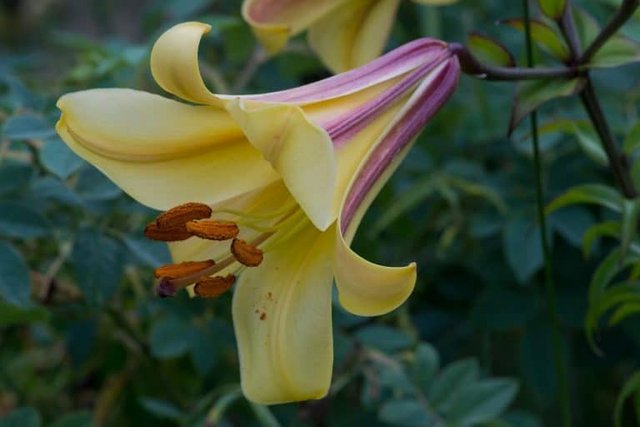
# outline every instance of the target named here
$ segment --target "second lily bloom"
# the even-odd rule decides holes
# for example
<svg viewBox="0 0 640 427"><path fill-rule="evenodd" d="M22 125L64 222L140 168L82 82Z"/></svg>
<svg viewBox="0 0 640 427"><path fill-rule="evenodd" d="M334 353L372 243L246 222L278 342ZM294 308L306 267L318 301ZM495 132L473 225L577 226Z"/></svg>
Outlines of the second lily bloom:
<svg viewBox="0 0 640 427"><path fill-rule="evenodd" d="M186 220L170 247L176 262L196 261L159 270L161 292L168 296L180 288L198 282L203 296L210 296L235 284L233 303L234 325L238 341L243 390L249 398L266 404L323 397L329 389L332 364L331 289L334 276L341 305L353 313L367 316L385 314L403 303L414 288L416 277L415 265L391 268L367 262L348 248L364 212L407 152L415 138L455 90L459 76L459 64L444 42L425 38L411 42L362 67L316 83L289 90L257 95L216 95L208 91L199 72L197 51L201 36L211 28L204 24L192 22L174 26L158 39L151 56L152 74L162 88L190 104L135 90L123 89L96 89L64 95L58 104L63 113L56 129L73 150L101 170L139 202L163 211L181 205L168 216L172 220L203 205L183 205L194 202L211 206L213 213ZM152 225L154 236L163 235L161 218ZM168 272L180 271L179 277L170 277Z"/></svg>
<svg viewBox="0 0 640 427"><path fill-rule="evenodd" d="M365 64L380 56L389 38L401 0L243 0L243 16L251 26L258 39L269 53L275 53L285 46L289 38L307 29L307 36L309 44L327 67L335 73L346 71ZM429 5L449 5L458 0L413 0L414 2Z"/></svg>

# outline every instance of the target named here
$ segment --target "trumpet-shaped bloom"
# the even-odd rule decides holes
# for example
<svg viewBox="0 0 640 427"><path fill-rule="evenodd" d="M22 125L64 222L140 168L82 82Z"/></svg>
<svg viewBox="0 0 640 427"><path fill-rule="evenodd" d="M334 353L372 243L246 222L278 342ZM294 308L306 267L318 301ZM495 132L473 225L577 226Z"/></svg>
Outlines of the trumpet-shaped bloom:
<svg viewBox="0 0 640 427"><path fill-rule="evenodd" d="M459 64L444 42L426 38L411 42L356 70L295 89L258 95L234 96L213 94L206 89L198 69L197 51L201 36L210 29L207 25L193 22L175 26L160 37L151 54L152 74L161 87L190 104L139 91L124 89L98 89L67 94L57 102L62 114L56 130L74 151L97 167L139 202L166 212L146 228L147 237L168 241L176 263L156 269L158 294L168 297L185 286L201 297L215 297L235 285L232 310L239 349L242 387L246 396L256 402L273 403L319 398L327 394L332 372L331 290L334 277L341 305L352 313L368 316L385 314L402 304L415 287L416 266L384 267L365 260L348 248L366 208L410 148L412 141L453 92L459 78Z"/></svg>
<svg viewBox="0 0 640 427"><path fill-rule="evenodd" d="M242 11L244 18L251 26L255 35L268 52L275 53L285 46L289 38L307 29L309 44L328 68L337 74L363 65L378 57L382 52L389 37L400 0L244 0ZM413 0L417 3L432 5L445 5L454 3L458 0Z"/></svg>

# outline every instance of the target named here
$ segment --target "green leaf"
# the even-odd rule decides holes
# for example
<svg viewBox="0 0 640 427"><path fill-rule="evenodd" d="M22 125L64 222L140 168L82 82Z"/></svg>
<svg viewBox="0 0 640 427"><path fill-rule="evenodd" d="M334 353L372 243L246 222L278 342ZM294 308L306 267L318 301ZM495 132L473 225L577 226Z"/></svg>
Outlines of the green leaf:
<svg viewBox="0 0 640 427"><path fill-rule="evenodd" d="M134 238L127 236L123 236L122 240L125 245L131 252L134 257L143 265L154 268L171 262L171 257L167 245L163 243L141 238L141 239Z"/></svg>
<svg viewBox="0 0 640 427"><path fill-rule="evenodd" d="M640 210L640 201L636 200L630 200L626 199L623 201L622 214L620 236L620 246L621 256L625 257L632 243L635 238L638 225L638 218Z"/></svg>
<svg viewBox="0 0 640 427"><path fill-rule="evenodd" d="M552 28L543 22L536 20L530 20L530 24L531 38L540 48L547 52L553 57L561 61L566 61L571 57L568 49L559 34ZM512 19L501 21L504 23L522 32L525 32L525 22L521 19Z"/></svg>
<svg viewBox="0 0 640 427"><path fill-rule="evenodd" d="M515 60L506 47L494 40L482 34L473 32L468 36L468 47L472 53L480 62L490 64L495 66L510 67L514 67L516 64Z"/></svg>
<svg viewBox="0 0 640 427"><path fill-rule="evenodd" d="M375 324L358 330L354 335L356 339L364 345L377 349L385 353L392 353L397 352L411 346L413 342L412 338L402 331L397 329L382 325Z"/></svg>
<svg viewBox="0 0 640 427"><path fill-rule="evenodd" d="M78 283L88 301L94 304L102 304L108 301L116 290L123 274L123 254L119 243L114 239L96 230L84 229L77 234L74 244L71 258Z"/></svg>
<svg viewBox="0 0 640 427"><path fill-rule="evenodd" d="M473 322L483 328L490 330L501 331L511 330L524 326L526 322L532 318L535 313L536 307L536 299L531 294L520 289L516 289L506 288L502 286L493 285L484 290L476 302L471 314L471 318Z"/></svg>
<svg viewBox="0 0 640 427"><path fill-rule="evenodd" d="M141 397L139 400L142 406L150 413L161 419L178 420L184 415L181 410L171 403L164 400L148 397Z"/></svg>
<svg viewBox="0 0 640 427"><path fill-rule="evenodd" d="M462 391L476 381L478 377L479 371L478 362L474 359L464 359L455 362L445 367L434 380L427 395L432 406L441 412L447 412L455 403L458 397Z"/></svg>
<svg viewBox="0 0 640 427"><path fill-rule="evenodd" d="M631 177L633 181L633 183L636 188L640 187L640 161L634 161L631 168Z"/></svg>
<svg viewBox="0 0 640 427"><path fill-rule="evenodd" d="M43 322L47 322L50 317L49 311L41 307L31 307L25 308L4 302L0 302L0 327L11 325L16 325ZM2 291L2 278L0 278L0 295L4 295ZM0 275L2 272L1 260L0 262ZM0 253L2 251L0 243Z"/></svg>
<svg viewBox="0 0 640 427"><path fill-rule="evenodd" d="M622 427L624 402L628 398L634 393L640 392L640 371L636 371L625 383L616 401L614 413L614 417L615 427Z"/></svg>
<svg viewBox="0 0 640 427"><path fill-rule="evenodd" d="M619 221L605 221L592 226L586 230L583 236L582 251L586 259L589 255L596 239L603 237L615 237L619 236L621 227Z"/></svg>
<svg viewBox="0 0 640 427"><path fill-rule="evenodd" d="M409 187L396 197L394 202L380 217L371 228L371 235L376 236L383 230L389 226L392 222L415 207L424 200L430 196L437 190L439 183L439 177L430 175L422 179L417 180Z"/></svg>
<svg viewBox="0 0 640 427"><path fill-rule="evenodd" d="M612 287L599 293L596 298L590 301L589 307L585 319L584 328L587 339L593 349L597 351L594 341L594 333L597 329L600 318L610 310L616 307L623 307L627 305L636 305L640 303L640 285L636 283L624 283ZM624 313L616 314L616 322L622 318L634 313L630 312L626 308Z"/></svg>
<svg viewBox="0 0 640 427"><path fill-rule="evenodd" d="M524 378L523 379L528 388L528 392L534 395L539 402L549 404L553 402L557 395L557 379L554 364L554 350L552 345L551 332L548 322L542 319L533 319L522 332L522 336L520 340L519 357L519 366L521 367Z"/></svg>
<svg viewBox="0 0 640 427"><path fill-rule="evenodd" d="M523 82L519 83L509 126L509 135L527 115L534 111L546 102L556 98L570 96L580 92L586 80L579 78L568 80L555 79L549 80L541 80L529 82Z"/></svg>
<svg viewBox="0 0 640 427"><path fill-rule="evenodd" d="M157 321L151 329L149 338L151 353L156 357L164 359L179 357L187 352L191 345L191 341L192 327L188 323L181 319L174 316L167 316Z"/></svg>
<svg viewBox="0 0 640 427"><path fill-rule="evenodd" d="M467 387L462 391L448 413L447 419L452 425L471 426L490 421L496 418L504 412L515 397L518 389L518 384L514 380L506 379L487 379L478 382Z"/></svg>
<svg viewBox="0 0 640 427"><path fill-rule="evenodd" d="M39 177L32 183L31 190L31 195L37 203L41 204L43 202L55 202L70 206L78 206L82 205L82 200L68 187L58 179L51 176Z"/></svg>
<svg viewBox="0 0 640 427"><path fill-rule="evenodd" d="M68 148L66 144L59 138L48 140L39 152L40 159L43 165L52 173L62 179L65 179L75 172L79 170L84 163L84 161Z"/></svg>
<svg viewBox="0 0 640 427"><path fill-rule="evenodd" d="M600 27L597 20L587 13L581 8L574 8L572 10L574 18L576 30L581 46L588 46L597 36L600 32Z"/></svg>
<svg viewBox="0 0 640 427"><path fill-rule="evenodd" d="M543 13L543 14L552 19L558 21L562 16L564 12L566 5L566 0L540 0L538 1L540 9Z"/></svg>
<svg viewBox="0 0 640 427"><path fill-rule="evenodd" d="M394 426L413 427L429 427L435 425L432 415L418 401L411 399L402 399L400 400L391 400L384 403L379 409L378 416L381 420Z"/></svg>
<svg viewBox="0 0 640 427"><path fill-rule="evenodd" d="M0 427L40 427L42 424L41 417L35 408L31 407L22 407L14 410L0 420Z"/></svg>
<svg viewBox="0 0 640 427"><path fill-rule="evenodd" d="M589 66L606 68L619 66L640 61L640 43L634 40L619 35L613 37L598 50L589 63Z"/></svg>
<svg viewBox="0 0 640 427"><path fill-rule="evenodd" d="M212 333L207 328L193 328L190 335L190 354L192 362L194 366L200 375L205 375L212 369L218 358L221 351L220 346L219 337Z"/></svg>
<svg viewBox="0 0 640 427"><path fill-rule="evenodd" d="M506 226L504 231L503 248L509 265L514 273L517 280L520 284L525 284L543 266L543 259L542 244L539 226L530 220L521 218L514 218L509 221Z"/></svg>
<svg viewBox="0 0 640 427"><path fill-rule="evenodd" d="M111 200L117 198L122 194L122 190L113 183L109 179L93 166L85 165L80 170L78 176L76 191L83 199L90 202L97 201Z"/></svg>
<svg viewBox="0 0 640 427"><path fill-rule="evenodd" d="M585 127L580 127L574 124L573 130L579 145L583 152L596 163L602 166L607 166L609 162L606 153L603 148L599 139L592 126Z"/></svg>
<svg viewBox="0 0 640 427"><path fill-rule="evenodd" d="M640 122L637 122L629 131L624 139L623 148L624 153L628 155L628 156L632 156L639 147L640 149Z"/></svg>
<svg viewBox="0 0 640 427"><path fill-rule="evenodd" d="M267 405L262 405L254 402L250 402L250 406L259 423L263 427L280 427L281 425L277 419L273 414Z"/></svg>
<svg viewBox="0 0 640 427"><path fill-rule="evenodd" d="M456 176L447 176L446 180L450 185L452 187L457 188L467 195L479 197L489 202L499 211L504 214L509 209L504 201L496 191L489 187L467 179Z"/></svg>
<svg viewBox="0 0 640 427"><path fill-rule="evenodd" d="M571 207L556 211L549 215L548 220L549 225L569 243L578 248L582 245L584 233L589 229L594 222L594 218L590 211L582 207Z"/></svg>
<svg viewBox="0 0 640 427"><path fill-rule="evenodd" d="M600 184L583 184L571 188L567 191L556 198L546 207L545 212L548 215L558 209L577 204L594 204L602 206L617 212L622 212L623 197L613 188Z"/></svg>
<svg viewBox="0 0 640 427"><path fill-rule="evenodd" d="M9 303L20 306L26 306L30 300L31 286L28 267L20 253L7 243L0 241L0 295ZM8 317L11 318L10 312Z"/></svg>
<svg viewBox="0 0 640 427"><path fill-rule="evenodd" d="M593 275L590 283L588 295L590 304L594 304L602 295L607 287L618 274L630 266L640 261L640 257L629 254L623 257L620 248L616 248L601 262Z"/></svg>
<svg viewBox="0 0 640 427"><path fill-rule="evenodd" d="M617 324L628 317L640 313L640 296L635 300L630 302L626 301L613 312L610 317L609 322L609 326L613 326Z"/></svg>
<svg viewBox="0 0 640 427"><path fill-rule="evenodd" d="M423 393L427 392L432 379L437 372L438 371L440 362L438 353L434 347L427 343L420 343L413 355L414 358L411 367L411 377L415 384L421 389Z"/></svg>
<svg viewBox="0 0 640 427"><path fill-rule="evenodd" d="M15 202L4 201L0 203L0 236L19 238L32 238L44 236L50 234L50 225L46 218L39 212L28 205Z"/></svg>
<svg viewBox="0 0 640 427"><path fill-rule="evenodd" d="M78 411L63 416L54 423L49 426L51 427L90 427L94 426L92 413L88 411Z"/></svg>
<svg viewBox="0 0 640 427"><path fill-rule="evenodd" d="M10 140L37 139L45 139L56 135L52 126L41 116L29 114L14 116L7 119L4 125L3 134L4 137Z"/></svg>
<svg viewBox="0 0 640 427"><path fill-rule="evenodd" d="M12 164L5 161L0 166L0 195L18 192L28 185L34 175L34 171L32 167L20 164Z"/></svg>

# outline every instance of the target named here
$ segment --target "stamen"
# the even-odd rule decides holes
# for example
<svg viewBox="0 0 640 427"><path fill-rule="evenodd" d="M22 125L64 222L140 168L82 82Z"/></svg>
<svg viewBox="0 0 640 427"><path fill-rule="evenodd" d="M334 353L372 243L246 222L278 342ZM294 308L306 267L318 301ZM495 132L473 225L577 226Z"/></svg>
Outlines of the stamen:
<svg viewBox="0 0 640 427"><path fill-rule="evenodd" d="M228 256L214 265L208 268L187 276L183 276L179 278L174 279L170 279L171 284L174 288L179 289L194 283L198 281L200 278L213 275L233 265L236 261L232 256Z"/></svg>
<svg viewBox="0 0 640 427"><path fill-rule="evenodd" d="M183 226L178 226L163 228L158 227L157 222L153 222L148 224L145 228L144 232L144 236L152 240L165 241L167 242L172 241L182 241L187 239L193 235Z"/></svg>
<svg viewBox="0 0 640 427"><path fill-rule="evenodd" d="M174 297L178 289L173 284L170 279L164 277L159 280L156 286L156 292L159 297L163 298Z"/></svg>
<svg viewBox="0 0 640 427"><path fill-rule="evenodd" d="M193 234L201 238L212 240L228 240L236 237L239 233L239 229L236 223L231 221L219 220L208 220L193 221L186 222L186 229Z"/></svg>
<svg viewBox="0 0 640 427"><path fill-rule="evenodd" d="M206 269L216 264L213 260L206 260L204 261L189 261L176 264L169 264L156 268L154 272L156 278L163 278L174 279L188 276Z"/></svg>
<svg viewBox="0 0 640 427"><path fill-rule="evenodd" d="M212 210L207 204L193 202L189 202L172 208L158 216L156 219L156 223L159 228L171 228L185 225L189 221L200 219L208 218L212 215Z"/></svg>
<svg viewBox="0 0 640 427"><path fill-rule="evenodd" d="M233 274L229 274L225 277L221 276L209 277L204 277L199 279L194 288L194 293L198 296L205 298L211 298L219 296L228 291L235 282L236 278Z"/></svg>
<svg viewBox="0 0 640 427"><path fill-rule="evenodd" d="M257 266L262 262L263 258L263 251L256 246L248 243L243 240L238 239L234 239L231 246L231 252L237 261L244 265L251 267Z"/></svg>

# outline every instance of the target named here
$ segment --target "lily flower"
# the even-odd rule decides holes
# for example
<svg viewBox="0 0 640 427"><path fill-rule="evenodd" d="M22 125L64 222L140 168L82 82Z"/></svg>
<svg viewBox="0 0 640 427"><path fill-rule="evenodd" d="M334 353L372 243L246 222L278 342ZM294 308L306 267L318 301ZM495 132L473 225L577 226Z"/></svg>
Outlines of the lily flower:
<svg viewBox="0 0 640 427"><path fill-rule="evenodd" d="M187 286L198 297L215 297L234 287L232 313L239 348L241 383L247 398L266 404L321 398L327 393L331 379L333 353L331 320L332 284L335 277L340 305L356 315L371 316L385 314L403 303L415 287L416 266L386 267L366 261L348 247L367 207L410 148L413 140L454 91L459 77L459 64L444 42L425 38L411 42L356 70L295 89L257 95L215 95L207 90L198 69L198 46L202 35L211 29L206 24L191 22L172 27L158 39L151 53L151 71L160 87L190 104L130 89L94 89L65 95L57 102L62 114L56 129L66 143L78 154L101 170L140 203L164 211L145 231L147 238L168 241L175 263L156 269L158 295L170 296Z"/></svg>
<svg viewBox="0 0 640 427"><path fill-rule="evenodd" d="M243 17L251 26L254 33L259 41L270 54L277 53L287 44L288 39L308 29L307 37L309 44L325 65L334 73L343 72L363 65L378 57L382 52L390 35L400 0L244 0L242 11ZM417 3L437 6L453 4L458 0L412 0Z"/></svg>

